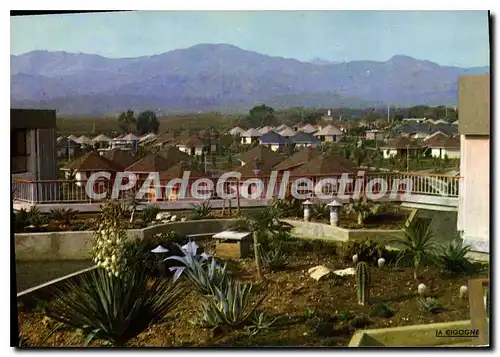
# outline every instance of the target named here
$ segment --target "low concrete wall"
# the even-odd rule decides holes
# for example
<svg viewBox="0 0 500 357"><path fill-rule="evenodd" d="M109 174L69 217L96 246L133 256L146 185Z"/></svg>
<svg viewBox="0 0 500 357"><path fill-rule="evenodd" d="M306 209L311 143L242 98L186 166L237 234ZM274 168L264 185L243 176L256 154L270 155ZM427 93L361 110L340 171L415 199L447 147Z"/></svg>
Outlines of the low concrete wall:
<svg viewBox="0 0 500 357"><path fill-rule="evenodd" d="M328 224L295 220L289 220L285 219L283 221L293 226L291 234L300 238L312 238L314 237L322 239L344 242L351 241L357 241L364 240L369 238L381 244L389 244L392 239L402 237L403 233L401 230L365 229L347 229L333 226Z"/></svg>
<svg viewBox="0 0 500 357"><path fill-rule="evenodd" d="M471 320L458 321L441 323L414 325L390 328L360 330L355 332L349 344L349 347L374 347L378 346L395 347L422 347L464 345L471 346L475 344L473 337L464 337L446 336L446 331L453 330L471 330ZM444 335L441 337L436 337L437 330Z"/></svg>
<svg viewBox="0 0 500 357"><path fill-rule="evenodd" d="M93 231L67 231L64 232L22 233L15 234L15 247L16 261L59 260L66 260L89 259L91 250L93 235ZM212 219L208 220L196 220L181 222L172 222L139 229L127 230L127 236L132 239L146 239L157 233L162 233L173 231L180 235L200 234L205 233L216 233L225 230L232 223L237 221L237 219Z"/></svg>

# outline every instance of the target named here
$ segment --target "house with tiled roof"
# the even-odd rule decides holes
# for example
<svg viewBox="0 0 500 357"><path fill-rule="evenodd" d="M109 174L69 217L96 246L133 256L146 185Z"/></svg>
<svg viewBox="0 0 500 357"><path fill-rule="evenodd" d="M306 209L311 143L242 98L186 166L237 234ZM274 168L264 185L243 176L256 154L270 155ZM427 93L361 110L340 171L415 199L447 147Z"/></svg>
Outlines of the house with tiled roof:
<svg viewBox="0 0 500 357"><path fill-rule="evenodd" d="M279 149L284 147L285 145L290 143L290 140L286 137L284 137L277 133L271 130L265 134L262 135L259 139L260 144L268 147L272 150L274 151L278 151Z"/></svg>
<svg viewBox="0 0 500 357"><path fill-rule="evenodd" d="M240 127L237 126L233 128L227 132L231 135L236 136L236 135L240 135L246 131Z"/></svg>
<svg viewBox="0 0 500 357"><path fill-rule="evenodd" d="M169 145L171 145L174 140L176 135L173 131L169 131L161 134L157 136L155 140L150 143L156 147L163 147Z"/></svg>
<svg viewBox="0 0 500 357"><path fill-rule="evenodd" d="M284 137L293 137L296 133L296 131L291 128L287 127L283 129L279 131L278 130L279 135L280 135Z"/></svg>
<svg viewBox="0 0 500 357"><path fill-rule="evenodd" d="M211 177L194 166L192 161L189 157L188 160L184 160L179 162L167 169L159 173L160 183L160 188L162 192L162 196L167 200L177 200L180 188L180 184L177 183L172 185L170 182L174 179L182 179L185 173L189 172L189 178L192 182L193 179ZM153 192L153 195L150 194L150 200L155 201L156 192ZM203 185L198 185L198 192L203 191ZM190 195L191 186L190 185L187 189L186 195Z"/></svg>
<svg viewBox="0 0 500 357"><path fill-rule="evenodd" d="M318 131L318 128L310 124L306 124L306 125L299 128L298 131L307 133L312 134Z"/></svg>
<svg viewBox="0 0 500 357"><path fill-rule="evenodd" d="M140 159L136 156L131 155L128 151L120 150L122 149L114 149L103 152L100 153L102 157L114 163L117 168L124 170L128 167Z"/></svg>
<svg viewBox="0 0 500 357"><path fill-rule="evenodd" d="M367 130L365 134L365 138L366 140L370 140L383 141L387 136L387 132L377 129L373 129L371 130Z"/></svg>
<svg viewBox="0 0 500 357"><path fill-rule="evenodd" d="M113 149L118 148L122 150L129 150L135 153L137 152L138 148L139 141L139 137L131 133L128 134L119 136L113 139L109 142L110 144L110 149Z"/></svg>
<svg viewBox="0 0 500 357"><path fill-rule="evenodd" d="M190 155L186 154L185 152L181 151L174 146L166 146L161 150L156 153L156 154L160 156L167 161L169 165L168 167L172 166L176 164L181 161L186 161L191 159Z"/></svg>
<svg viewBox="0 0 500 357"><path fill-rule="evenodd" d="M242 144L248 144L257 143L260 136L262 136L262 133L258 130L254 128L251 128L240 135Z"/></svg>
<svg viewBox="0 0 500 357"><path fill-rule="evenodd" d="M270 126L265 126L263 127L258 129L261 134L263 135L273 130L274 128Z"/></svg>
<svg viewBox="0 0 500 357"><path fill-rule="evenodd" d="M61 170L65 172L65 175L68 179L74 172L74 178L77 182L78 186L82 187L85 185L85 181L94 173L102 171L106 172L115 173L121 171L120 167L111 161L101 156L96 151L92 151L78 158L62 167Z"/></svg>
<svg viewBox="0 0 500 357"><path fill-rule="evenodd" d="M146 145L150 144L154 141L155 141L158 136L157 134L153 133L149 133L142 135L139 139L139 145Z"/></svg>
<svg viewBox="0 0 500 357"><path fill-rule="evenodd" d="M339 142L344 134L339 128L331 124L329 124L315 133L314 136L315 136L323 142Z"/></svg>
<svg viewBox="0 0 500 357"><path fill-rule="evenodd" d="M82 145L72 140L68 137L58 137L56 140L56 154L58 158L65 158L70 160L80 153L82 149Z"/></svg>
<svg viewBox="0 0 500 357"><path fill-rule="evenodd" d="M435 135L431 138L425 140L423 144L426 147L431 150L431 157L437 157L443 159L446 157L452 159L460 159L460 140L458 137L450 138L444 135Z"/></svg>
<svg viewBox="0 0 500 357"><path fill-rule="evenodd" d="M109 145L110 140L111 142L111 138L103 134L100 134L91 139L93 140L92 141L96 147L101 148L107 148Z"/></svg>
<svg viewBox="0 0 500 357"><path fill-rule="evenodd" d="M317 146L321 144L321 141L311 133L304 132L302 131L298 131L295 135L290 138L291 143L292 143L297 147L302 147Z"/></svg>
<svg viewBox="0 0 500 357"><path fill-rule="evenodd" d="M419 141L412 139L408 137L400 136L385 143L380 145L380 149L382 152L385 159L392 157L406 157L407 154L414 157L417 153L421 153L425 149Z"/></svg>
<svg viewBox="0 0 500 357"><path fill-rule="evenodd" d="M161 156L157 154L149 154L126 168L124 171L129 172L135 173L139 179L146 179L151 172L159 172L167 170L170 166L170 163Z"/></svg>
<svg viewBox="0 0 500 357"><path fill-rule="evenodd" d="M243 166L249 163L261 162L272 165L271 167L283 160L283 156L276 152L265 146L255 146L241 155L239 159L242 165Z"/></svg>
<svg viewBox="0 0 500 357"><path fill-rule="evenodd" d="M336 153L329 153L325 154L322 154L315 157L307 163L296 168L291 171L291 175L296 176L309 176L332 175L339 175L343 173L357 173L359 167L352 161Z"/></svg>
<svg viewBox="0 0 500 357"><path fill-rule="evenodd" d="M283 160L273 167L273 170L282 171L287 171L295 169L309 162L313 159L321 154L320 151L313 147L305 147L296 152L292 155Z"/></svg>
<svg viewBox="0 0 500 357"><path fill-rule="evenodd" d="M196 136L188 136L190 137L185 137L175 140L175 145L179 150L192 156L197 155L201 155L208 151L206 146L204 142L200 137Z"/></svg>

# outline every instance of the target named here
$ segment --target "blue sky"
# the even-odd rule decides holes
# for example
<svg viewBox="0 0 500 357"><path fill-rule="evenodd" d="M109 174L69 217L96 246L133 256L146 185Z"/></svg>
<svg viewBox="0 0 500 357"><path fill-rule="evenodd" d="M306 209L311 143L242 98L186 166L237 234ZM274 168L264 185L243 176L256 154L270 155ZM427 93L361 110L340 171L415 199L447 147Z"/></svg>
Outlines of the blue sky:
<svg viewBox="0 0 500 357"><path fill-rule="evenodd" d="M35 50L60 51L90 53L110 57L133 57L157 54L202 43L228 43L247 50L306 61L317 57L331 61L373 60L384 61L397 54L428 60L444 65L468 67L489 65L489 36L487 11L276 11L241 11L235 12L213 11L140 11L136 12L11 17L11 54L20 54Z"/></svg>

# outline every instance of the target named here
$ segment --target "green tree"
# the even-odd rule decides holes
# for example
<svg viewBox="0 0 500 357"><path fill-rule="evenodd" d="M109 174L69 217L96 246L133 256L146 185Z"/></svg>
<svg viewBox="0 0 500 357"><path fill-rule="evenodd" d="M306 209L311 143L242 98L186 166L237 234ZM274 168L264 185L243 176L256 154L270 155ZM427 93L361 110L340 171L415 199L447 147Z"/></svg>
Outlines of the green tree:
<svg viewBox="0 0 500 357"><path fill-rule="evenodd" d="M159 127L159 123L156 115L152 110L147 110L140 113L137 120L136 127L138 134L141 135L148 133L155 132L153 133L158 133Z"/></svg>
<svg viewBox="0 0 500 357"><path fill-rule="evenodd" d="M136 121L134 111L130 110L125 111L127 112L123 112L119 115L118 122L121 132L126 133L131 133L134 125Z"/></svg>
<svg viewBox="0 0 500 357"><path fill-rule="evenodd" d="M249 116L248 116L247 120L252 127L258 127L267 125L274 124L275 120L275 110L271 107L264 104L258 105L253 107L249 112Z"/></svg>

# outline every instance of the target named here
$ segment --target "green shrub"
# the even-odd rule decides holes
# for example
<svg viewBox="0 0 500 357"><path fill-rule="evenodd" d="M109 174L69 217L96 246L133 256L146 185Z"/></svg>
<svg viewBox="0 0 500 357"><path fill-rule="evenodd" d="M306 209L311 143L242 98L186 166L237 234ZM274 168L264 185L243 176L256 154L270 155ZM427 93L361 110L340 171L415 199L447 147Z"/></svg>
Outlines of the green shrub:
<svg viewBox="0 0 500 357"><path fill-rule="evenodd" d="M284 199L274 197L271 203L271 207L280 212L281 216L285 218L292 217L299 217L303 216L303 209L302 201L292 197Z"/></svg>
<svg viewBox="0 0 500 357"><path fill-rule="evenodd" d="M139 272L144 271L150 276L156 276L158 272L157 266L158 262L158 258L154 253L150 252L159 245L161 245L169 250L168 255L175 254L179 251L175 244L181 243L186 240L172 231L167 233L156 234L147 239L137 239L126 242L124 246L124 256L126 260L126 270ZM168 261L165 263L166 267L170 266Z"/></svg>
<svg viewBox="0 0 500 357"><path fill-rule="evenodd" d="M143 208L140 214L141 219L145 221L143 222L149 223L155 220L157 215L161 210L159 206L155 205L147 205L147 206Z"/></svg>
<svg viewBox="0 0 500 357"><path fill-rule="evenodd" d="M471 250L470 246L463 246L463 240L459 238L455 238L452 242L448 243L446 246L442 246L436 258L439 266L448 271L456 273L467 271L470 267L470 263L467 258L467 255Z"/></svg>
<svg viewBox="0 0 500 357"><path fill-rule="evenodd" d="M171 281L163 279L154 280L152 284L149 277L145 274L135 273L126 274L121 278L110 277L104 269L98 268L81 277L78 282L67 282L67 290L55 290L56 299L48 306L47 315L51 318L61 323L83 331L86 345L94 338L100 338L108 341L116 345L123 346L129 340L146 329L153 322L160 320L180 301L182 292Z"/></svg>
<svg viewBox="0 0 500 357"><path fill-rule="evenodd" d="M354 329L362 328L362 329L367 327L368 326L373 323L367 316L363 315L360 315L355 317L349 321L349 327L353 328Z"/></svg>
<svg viewBox="0 0 500 357"><path fill-rule="evenodd" d="M389 318L395 315L394 314L390 309L389 309L387 305L383 304L377 304L370 307L369 316L372 317L376 317Z"/></svg>
<svg viewBox="0 0 500 357"><path fill-rule="evenodd" d="M343 251L342 256L343 260L347 262L352 262L352 257L357 254L360 262L364 262L373 264L377 264L378 259L388 254L384 246L367 238L366 240L362 241L356 241L348 242L344 243L342 251Z"/></svg>
<svg viewBox="0 0 500 357"><path fill-rule="evenodd" d="M69 225L76 217L78 213L78 210L60 208L62 209L51 209L49 214L49 218L52 220L63 222L67 225Z"/></svg>
<svg viewBox="0 0 500 357"><path fill-rule="evenodd" d="M14 228L16 232L20 232L24 230L24 228L30 224L29 221L29 217L28 213L25 209L21 209L18 211L13 213L14 217Z"/></svg>
<svg viewBox="0 0 500 357"><path fill-rule="evenodd" d="M326 203L321 202L317 202L313 204L311 212L311 218L315 220L329 220L330 214L330 210Z"/></svg>

